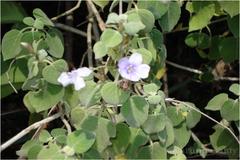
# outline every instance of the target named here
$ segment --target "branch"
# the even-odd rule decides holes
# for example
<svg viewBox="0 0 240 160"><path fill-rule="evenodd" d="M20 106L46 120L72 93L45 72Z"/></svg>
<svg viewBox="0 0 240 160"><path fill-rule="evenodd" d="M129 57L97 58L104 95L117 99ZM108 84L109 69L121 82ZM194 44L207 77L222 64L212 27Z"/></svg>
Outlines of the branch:
<svg viewBox="0 0 240 160"><path fill-rule="evenodd" d="M70 124L68 122L64 117L65 116L61 116L61 119L67 129L69 135L71 132L72 132Z"/></svg>
<svg viewBox="0 0 240 160"><path fill-rule="evenodd" d="M92 1L93 0L88 0L86 1L92 11L96 18L97 19L100 30L103 31L105 30L105 24L100 15Z"/></svg>
<svg viewBox="0 0 240 160"><path fill-rule="evenodd" d="M92 68L93 66L93 60L92 56L93 58L92 47L92 28L93 18L90 18L89 17L89 22L87 26L87 40L88 50L87 48L88 56L88 64L89 68ZM92 13L89 5L87 4L88 9L89 13L89 16L91 17Z"/></svg>
<svg viewBox="0 0 240 160"><path fill-rule="evenodd" d="M204 113L198 109L197 109L186 103L182 101L176 100L175 100L172 98L167 98L164 100L172 103L176 105L181 103L187 107L193 110L194 110L207 118L219 125L225 129L227 129L234 138L238 143L239 145L240 143L240 142L236 135L234 134L232 130L223 124L219 122L213 118Z"/></svg>
<svg viewBox="0 0 240 160"><path fill-rule="evenodd" d="M72 8L57 16L50 19L54 21L60 18L61 17L68 15L80 7L81 1L82 0L78 0L77 4Z"/></svg>
<svg viewBox="0 0 240 160"><path fill-rule="evenodd" d="M55 114L47 118L37 122L26 128L13 137L3 144L1 145L0 152L1 152L14 143L18 140L25 136L27 134L32 130L36 129L46 123L48 123L60 117L61 115L61 113L56 113L58 114Z"/></svg>
<svg viewBox="0 0 240 160"><path fill-rule="evenodd" d="M177 68L190 72L195 73L200 75L205 74L200 70L194 69L192 68L177 64L173 62L167 61L166 59L166 64L170 65ZM240 81L240 79L237 77L220 77L219 76L215 77L216 82L218 80L234 81Z"/></svg>

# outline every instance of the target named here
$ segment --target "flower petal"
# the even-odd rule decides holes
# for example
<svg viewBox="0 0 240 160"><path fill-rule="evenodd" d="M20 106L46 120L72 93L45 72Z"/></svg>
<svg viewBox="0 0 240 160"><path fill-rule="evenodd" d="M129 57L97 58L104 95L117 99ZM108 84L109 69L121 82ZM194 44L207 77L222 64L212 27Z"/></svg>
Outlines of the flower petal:
<svg viewBox="0 0 240 160"><path fill-rule="evenodd" d="M142 55L138 53L134 53L130 56L129 61L129 62L133 64L137 64L137 65L142 63L143 59L142 60Z"/></svg>
<svg viewBox="0 0 240 160"><path fill-rule="evenodd" d="M131 74L127 73L127 69L120 69L118 70L121 76L126 79L133 81L139 81L140 79L139 75L138 75L135 73L129 73Z"/></svg>
<svg viewBox="0 0 240 160"><path fill-rule="evenodd" d="M90 69L86 67L81 67L83 68L80 68L74 71L77 72L77 76L84 77L85 77L89 76L92 72L92 70L90 70Z"/></svg>
<svg viewBox="0 0 240 160"><path fill-rule="evenodd" d="M139 74L140 78L147 78L149 76L150 66L146 64L140 64L142 65L138 65L136 71L138 76Z"/></svg>
<svg viewBox="0 0 240 160"><path fill-rule="evenodd" d="M72 81L71 79L67 73L68 72L62 72L58 79L56 80L60 83L65 87L73 82Z"/></svg>
<svg viewBox="0 0 240 160"><path fill-rule="evenodd" d="M74 84L74 88L75 90L79 90L85 87L85 83L83 78L79 76L78 76L73 83Z"/></svg>
<svg viewBox="0 0 240 160"><path fill-rule="evenodd" d="M129 63L129 61L127 57L123 57L125 58L121 58L118 63L118 67L121 69L122 69L126 68Z"/></svg>

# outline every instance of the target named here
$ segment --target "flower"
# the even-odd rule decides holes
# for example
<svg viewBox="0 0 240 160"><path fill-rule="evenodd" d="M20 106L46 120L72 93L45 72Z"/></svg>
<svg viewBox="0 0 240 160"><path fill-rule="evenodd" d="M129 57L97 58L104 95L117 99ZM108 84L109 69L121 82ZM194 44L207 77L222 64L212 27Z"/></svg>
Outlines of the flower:
<svg viewBox="0 0 240 160"><path fill-rule="evenodd" d="M133 53L129 58L125 57L119 60L118 65L118 70L121 76L126 79L133 81L139 81L141 79L147 78L149 74L150 68L150 66L146 64L142 64L143 58L142 60L142 55L138 53Z"/></svg>
<svg viewBox="0 0 240 160"><path fill-rule="evenodd" d="M89 76L92 72L91 70L86 67L82 67L84 68L80 68L76 70L72 70L71 72L62 72L58 79L58 82L62 84L65 87L69 85L69 84L73 84L75 89L76 90L80 90L80 89L85 87L85 83L83 77L85 77Z"/></svg>

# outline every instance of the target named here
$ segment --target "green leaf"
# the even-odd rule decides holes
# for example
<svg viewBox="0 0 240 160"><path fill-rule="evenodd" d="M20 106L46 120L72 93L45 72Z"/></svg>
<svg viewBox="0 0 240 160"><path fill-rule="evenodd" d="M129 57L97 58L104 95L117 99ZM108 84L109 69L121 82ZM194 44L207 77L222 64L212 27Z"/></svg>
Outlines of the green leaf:
<svg viewBox="0 0 240 160"><path fill-rule="evenodd" d="M44 24L40 19L36 19L34 22L33 27L37 29L41 29L40 30L44 28Z"/></svg>
<svg viewBox="0 0 240 160"><path fill-rule="evenodd" d="M218 1L218 2L223 10L225 11L232 17L240 13L239 10L239 1Z"/></svg>
<svg viewBox="0 0 240 160"><path fill-rule="evenodd" d="M97 41L99 42L96 42L93 48L93 50L95 54L95 59L98 59L103 57L107 54L108 50L108 49L102 41Z"/></svg>
<svg viewBox="0 0 240 160"><path fill-rule="evenodd" d="M168 120L164 123L166 123L166 126L164 130L159 132L158 135L159 141L160 139L160 144L162 144L162 145L167 147L173 144L174 142L174 131L172 123L171 124L170 120Z"/></svg>
<svg viewBox="0 0 240 160"><path fill-rule="evenodd" d="M102 10L107 4L108 6L109 0L93 0L94 3L100 7L101 7Z"/></svg>
<svg viewBox="0 0 240 160"><path fill-rule="evenodd" d="M167 114L173 125L173 126L177 126L178 125L182 122L183 122L185 118L183 116L177 109L177 108L172 106L168 106L167 109Z"/></svg>
<svg viewBox="0 0 240 160"><path fill-rule="evenodd" d="M94 145L99 153L102 153L105 148L107 148L107 146L111 145L111 143L110 138L116 136L116 128L114 124L109 120L104 118L99 117L99 118L94 116L90 116L84 120L81 127L86 130L93 132L96 134L96 140L95 145Z"/></svg>
<svg viewBox="0 0 240 160"><path fill-rule="evenodd" d="M121 113L127 123L132 127L139 127L146 121L148 117L148 113L149 105L146 100L142 97L138 96L132 96L125 102L121 108Z"/></svg>
<svg viewBox="0 0 240 160"><path fill-rule="evenodd" d="M132 36L139 32L140 31L145 28L145 25L140 21L131 21L123 24L125 31L128 35L132 35Z"/></svg>
<svg viewBox="0 0 240 160"><path fill-rule="evenodd" d="M181 148L182 148L188 144L186 143L188 143L191 136L191 131L187 129L186 124L187 123L182 123L181 125L176 127L177 128L174 128L175 141L175 145Z"/></svg>
<svg viewBox="0 0 240 160"><path fill-rule="evenodd" d="M219 45L220 45L221 49L220 47L220 54L225 62L233 62L234 60L238 60L239 46L239 39L237 39L233 37L229 37L225 38L221 41Z"/></svg>
<svg viewBox="0 0 240 160"><path fill-rule="evenodd" d="M150 33L151 38L154 44L155 48L159 48L160 47L158 46L163 44L163 35L159 30L154 28Z"/></svg>
<svg viewBox="0 0 240 160"><path fill-rule="evenodd" d="M154 26L155 18L154 20L154 15L149 11L145 9L138 9L136 10L137 9L130 11L133 13L137 13L139 16L141 20L141 22L145 25L145 29L144 27L143 32L148 33L151 31Z"/></svg>
<svg viewBox="0 0 240 160"><path fill-rule="evenodd" d="M76 129L80 129L81 127L81 125L83 121L83 119L87 117L86 113L85 113L84 109L83 109L80 107L76 107L72 109L70 114L71 120L71 122Z"/></svg>
<svg viewBox="0 0 240 160"><path fill-rule="evenodd" d="M220 51L221 48L220 43L222 39L223 38L221 38L218 36L213 36L211 39L211 43L210 50L208 54L208 59L211 60L217 60L221 58Z"/></svg>
<svg viewBox="0 0 240 160"><path fill-rule="evenodd" d="M151 134L156 133L161 131L165 128L166 124L166 120L167 118L165 114L159 113L161 114L155 115L149 115L147 120L143 123L142 127L143 129L146 133Z"/></svg>
<svg viewBox="0 0 240 160"><path fill-rule="evenodd" d="M115 47L121 43L123 39L122 35L117 31L112 29L105 29L100 38L100 40L104 43L106 47Z"/></svg>
<svg viewBox="0 0 240 160"><path fill-rule="evenodd" d="M188 45L188 46L193 48L196 47L203 49L205 49L209 47L210 43L210 39L208 35L204 33L194 32L195 33L191 33L186 37L185 42L185 44Z"/></svg>
<svg viewBox="0 0 240 160"><path fill-rule="evenodd" d="M37 144L35 145L29 149L27 156L28 159L37 159L37 156L41 150L42 150L43 146L39 144Z"/></svg>
<svg viewBox="0 0 240 160"><path fill-rule="evenodd" d="M60 84L57 80L61 74L63 72L67 72L68 70L68 65L65 60L61 59L60 59L45 67L42 72L43 78L48 82L54 84Z"/></svg>
<svg viewBox="0 0 240 160"><path fill-rule="evenodd" d="M150 64L153 58L153 57L152 53L148 50L144 48L140 48L135 51L139 53L142 55L144 65L145 64Z"/></svg>
<svg viewBox="0 0 240 160"><path fill-rule="evenodd" d="M106 24L114 24L119 23L119 15L113 12L111 14L110 12L107 18Z"/></svg>
<svg viewBox="0 0 240 160"><path fill-rule="evenodd" d="M57 58L61 58L62 57L64 52L63 39L61 33L62 32L60 32L56 29L50 29L48 32L46 39L46 42L49 48L48 47L48 52L53 56Z"/></svg>
<svg viewBox="0 0 240 160"><path fill-rule="evenodd" d="M52 130L51 133L52 136L58 143L62 144L66 144L67 135L66 137L67 131L64 129L60 128L56 128Z"/></svg>
<svg viewBox="0 0 240 160"><path fill-rule="evenodd" d="M145 145L148 141L148 136L140 129L142 128L132 128L130 127L131 136L129 146L126 152L126 156L127 155L129 159L133 159L137 158L136 155L137 151L140 147L141 146Z"/></svg>
<svg viewBox="0 0 240 160"><path fill-rule="evenodd" d="M218 152L224 149L230 145L234 140L231 134L227 130L222 128L222 127L217 125L216 127L215 125L215 132L211 135L210 136L210 141L212 145L212 146L216 152Z"/></svg>
<svg viewBox="0 0 240 160"><path fill-rule="evenodd" d="M46 87L41 90L37 91L30 91L26 94L24 98L24 102L25 106L29 108L33 108L36 112L40 112L48 109L52 107L58 103L62 98L64 95L64 89L60 86L53 85L51 84L47 84ZM31 112L32 110L30 109L29 111Z"/></svg>
<svg viewBox="0 0 240 160"><path fill-rule="evenodd" d="M187 159L185 155L181 153L179 154L177 154L173 156L171 156L169 160L186 160Z"/></svg>
<svg viewBox="0 0 240 160"><path fill-rule="evenodd" d="M223 105L220 111L222 118L226 119L228 121L235 121L239 120L239 109L240 109L239 105L239 101L238 99L234 100L230 99L226 101Z"/></svg>
<svg viewBox="0 0 240 160"><path fill-rule="evenodd" d="M227 21L228 25L228 26L230 30L236 39L237 38L239 37L239 14L231 18L228 17Z"/></svg>
<svg viewBox="0 0 240 160"><path fill-rule="evenodd" d="M39 153L37 157L37 159L53 159L51 160L56 159L64 159L65 157L65 156L62 152L61 154L61 150L60 146L59 146L55 144L51 143L47 146L49 147L43 147L42 149Z"/></svg>
<svg viewBox="0 0 240 160"><path fill-rule="evenodd" d="M169 3L165 3L161 1L138 1L137 6L139 7L137 8L144 9L151 11L155 18L155 19L159 19L160 18L168 11L169 7Z"/></svg>
<svg viewBox="0 0 240 160"><path fill-rule="evenodd" d="M138 153L138 159L166 159L167 157L167 155L166 148L164 148L158 143L160 142L155 142L151 145L145 146L140 149Z"/></svg>
<svg viewBox="0 0 240 160"><path fill-rule="evenodd" d="M26 13L22 6L19 3L10 1L1 1L1 24L10 23L21 22L26 15Z"/></svg>
<svg viewBox="0 0 240 160"><path fill-rule="evenodd" d="M101 97L101 95L100 90L102 85L101 84L97 84L93 81L88 81L87 83L86 81L86 86L82 89L79 91L79 97L81 104L87 107L94 105L100 101Z"/></svg>
<svg viewBox="0 0 240 160"><path fill-rule="evenodd" d="M23 23L29 26L33 26L34 24L34 19L31 17L26 17L23 19Z"/></svg>
<svg viewBox="0 0 240 160"><path fill-rule="evenodd" d="M206 110L210 110L215 111L220 110L222 106L228 99L228 95L226 93L222 93L220 94L219 94L214 97L210 100L205 108Z"/></svg>
<svg viewBox="0 0 240 160"><path fill-rule="evenodd" d="M76 108L74 107L79 106L80 103L79 92L75 90L72 86L69 86L65 88L65 92L64 99L65 103L71 108L69 109Z"/></svg>
<svg viewBox="0 0 240 160"><path fill-rule="evenodd" d="M115 105L124 103L128 98L130 95L130 93L126 91L124 91L118 87L116 83L112 82L108 82L105 84L104 85L101 90L101 95L104 100L105 101L110 104L111 104Z"/></svg>
<svg viewBox="0 0 240 160"><path fill-rule="evenodd" d="M143 86L143 88L144 92L150 95L156 95L158 90L161 88L154 83L149 83L151 84L147 84Z"/></svg>
<svg viewBox="0 0 240 160"><path fill-rule="evenodd" d="M159 104L161 101L162 97L159 95L149 95L151 96L147 97L148 102L151 104L156 105L154 104Z"/></svg>
<svg viewBox="0 0 240 160"><path fill-rule="evenodd" d="M120 123L116 125L116 137L113 139L112 140L113 150L114 148L115 153L119 154L124 153L125 153L126 150L129 144L129 140L130 140L131 133L128 126L124 123Z"/></svg>
<svg viewBox="0 0 240 160"><path fill-rule="evenodd" d="M192 128L199 122L201 118L201 114L200 113L195 111L196 110L190 109L187 115L186 119L186 123L188 128ZM196 108L194 104L190 103L187 103L190 105L194 108L199 109L197 108Z"/></svg>
<svg viewBox="0 0 240 160"><path fill-rule="evenodd" d="M94 134L90 132L82 130L77 130L73 132L67 136L67 145L72 148L73 148L76 153L83 153L90 149L91 147L94 143L96 138Z"/></svg>
<svg viewBox="0 0 240 160"><path fill-rule="evenodd" d="M172 30L177 23L180 17L181 13L181 9L178 3L179 2L175 2L173 1L169 3L169 7L167 11L159 20L160 21L158 21L161 27L164 32L168 32Z"/></svg>
<svg viewBox="0 0 240 160"><path fill-rule="evenodd" d="M14 58L20 53L21 49L20 43L21 41L22 33L18 30L14 29L12 30L11 30L4 35L2 41L2 50L3 60L6 61L6 60Z"/></svg>
<svg viewBox="0 0 240 160"><path fill-rule="evenodd" d="M44 36L44 34L39 31L25 31L22 36L21 41L21 42L25 42L31 44L32 44L34 40L37 41L39 41L42 36ZM28 50L27 53L29 52Z"/></svg>
<svg viewBox="0 0 240 160"><path fill-rule="evenodd" d="M240 96L240 85L237 83L232 84L229 88L229 92L230 91L236 95Z"/></svg>
<svg viewBox="0 0 240 160"><path fill-rule="evenodd" d="M35 140L29 140L23 144L20 150L16 151L16 153L18 156L22 156L23 157L27 156L30 149L36 145L37 145L40 143Z"/></svg>
<svg viewBox="0 0 240 160"><path fill-rule="evenodd" d="M47 130L44 129L42 130L41 131L38 138L40 142L46 143L47 142L51 140L52 138L50 134Z"/></svg>
<svg viewBox="0 0 240 160"><path fill-rule="evenodd" d="M202 1L198 2L199 1L194 1L193 4L193 8L195 13L191 18L189 22L189 32L196 30L201 29L208 25L208 24L213 16L215 12L215 6L213 2L206 2Z"/></svg>
<svg viewBox="0 0 240 160"><path fill-rule="evenodd" d="M53 27L54 25L44 12L40 9L38 8L37 8L33 10L33 16L37 19L38 19L44 23L44 25L51 26Z"/></svg>

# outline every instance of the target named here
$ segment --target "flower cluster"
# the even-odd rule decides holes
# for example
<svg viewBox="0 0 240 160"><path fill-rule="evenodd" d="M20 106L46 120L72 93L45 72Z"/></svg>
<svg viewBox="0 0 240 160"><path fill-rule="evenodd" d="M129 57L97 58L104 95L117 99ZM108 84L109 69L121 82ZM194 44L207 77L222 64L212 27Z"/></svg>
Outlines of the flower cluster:
<svg viewBox="0 0 240 160"><path fill-rule="evenodd" d="M119 60L118 65L118 70L121 76L126 79L133 81L139 81L141 79L147 78L149 74L150 68L150 66L146 64L142 64L143 58L142 60L142 55L138 53L133 53L129 58L125 57Z"/></svg>
<svg viewBox="0 0 240 160"><path fill-rule="evenodd" d="M58 79L58 82L62 84L65 87L69 85L69 84L73 84L75 89L75 90L79 90L85 87L86 84L85 83L83 78L89 76L92 72L91 70L86 67L82 67L84 68L80 68L76 70L72 70L71 72L65 72L61 73L61 74Z"/></svg>

